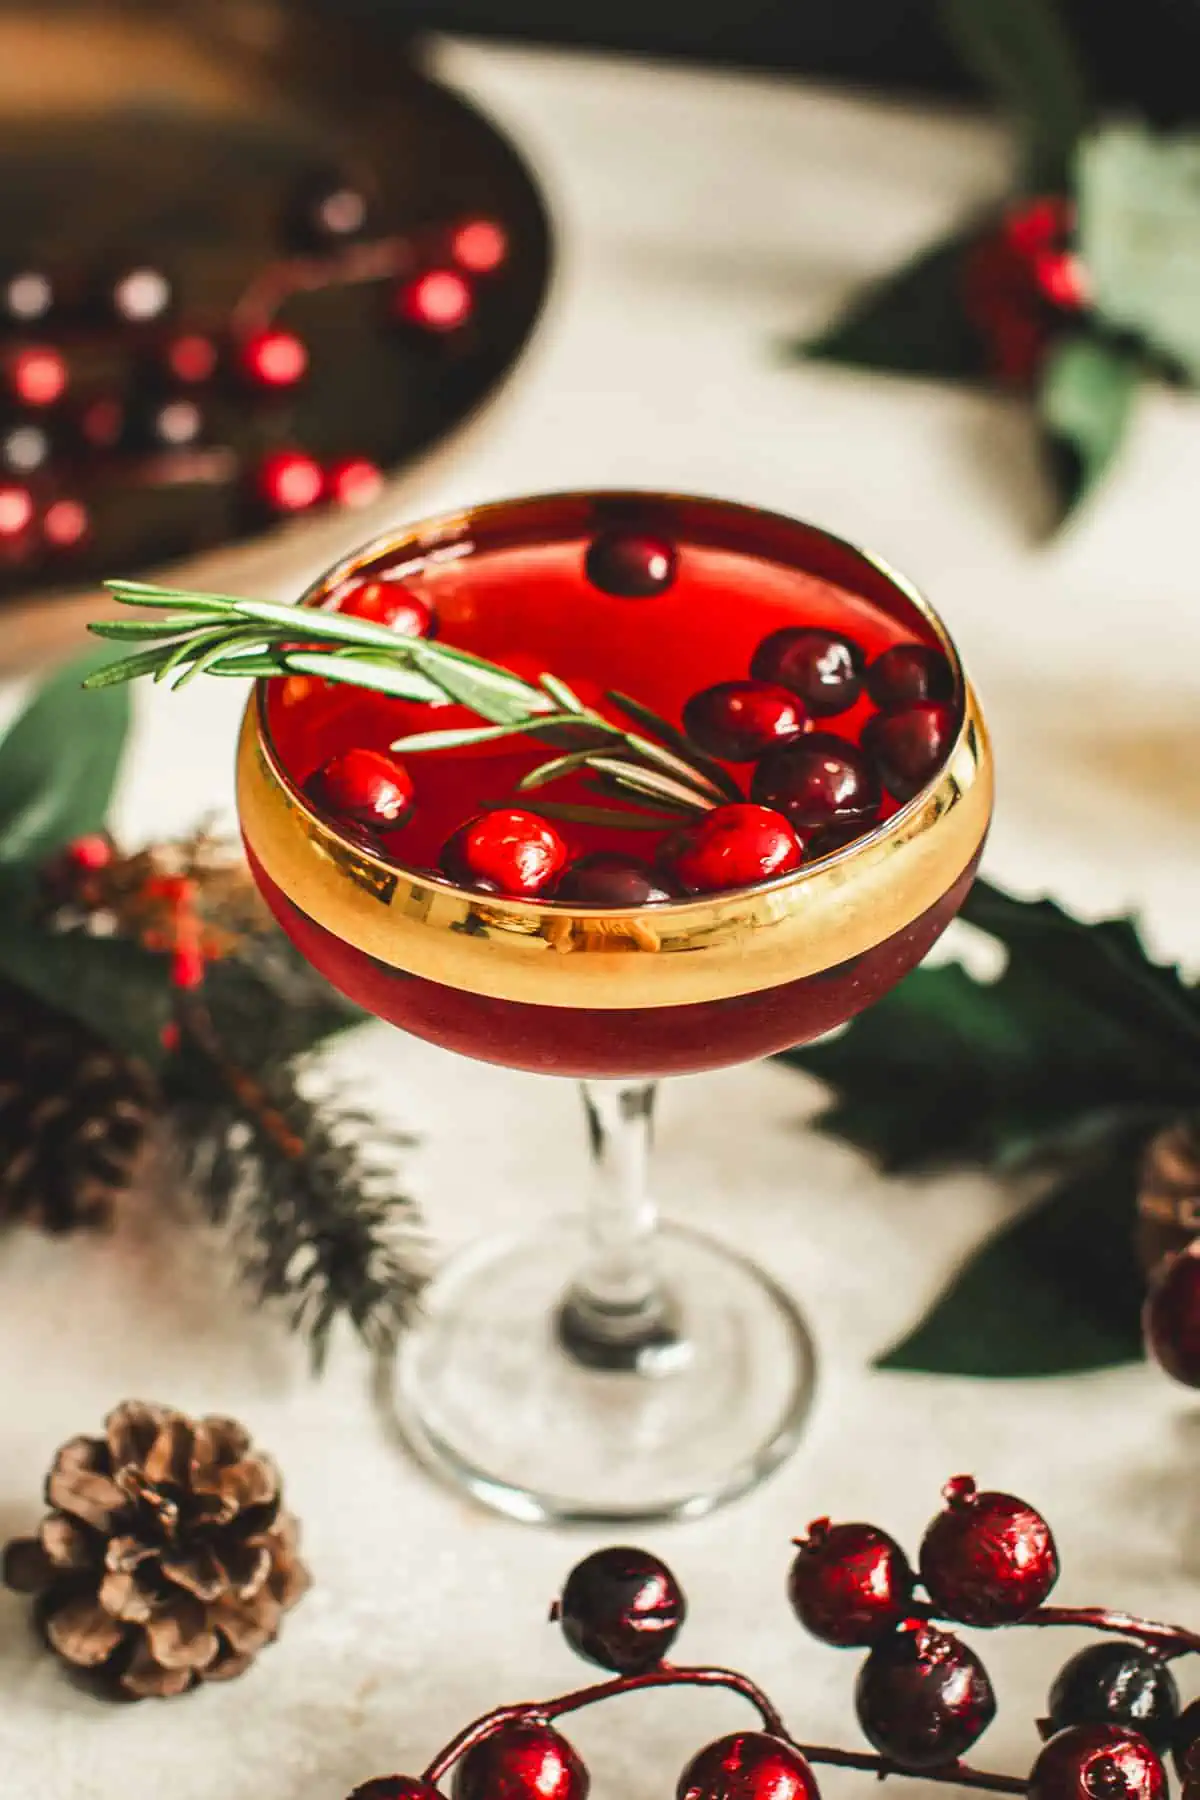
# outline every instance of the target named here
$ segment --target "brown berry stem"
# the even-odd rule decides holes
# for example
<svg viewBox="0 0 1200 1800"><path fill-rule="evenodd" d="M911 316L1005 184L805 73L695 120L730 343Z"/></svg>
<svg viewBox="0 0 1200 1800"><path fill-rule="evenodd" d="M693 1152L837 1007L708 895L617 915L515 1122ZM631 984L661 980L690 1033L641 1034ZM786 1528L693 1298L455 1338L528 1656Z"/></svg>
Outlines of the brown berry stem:
<svg viewBox="0 0 1200 1800"><path fill-rule="evenodd" d="M1149 1648L1159 1651L1167 1658L1200 1652L1200 1635L1179 1626L1148 1620L1109 1608L1042 1606L1018 1623L1024 1626L1046 1627L1063 1626L1083 1628L1137 1638Z"/></svg>
<svg viewBox="0 0 1200 1800"><path fill-rule="evenodd" d="M832 1747L802 1743L790 1740L803 1757L812 1764L847 1768L875 1774L881 1779L898 1776L986 1791L1022 1795L1026 1792L1028 1782L1024 1779L972 1768L967 1764L957 1763L938 1769L907 1770L872 1752L854 1752Z"/></svg>

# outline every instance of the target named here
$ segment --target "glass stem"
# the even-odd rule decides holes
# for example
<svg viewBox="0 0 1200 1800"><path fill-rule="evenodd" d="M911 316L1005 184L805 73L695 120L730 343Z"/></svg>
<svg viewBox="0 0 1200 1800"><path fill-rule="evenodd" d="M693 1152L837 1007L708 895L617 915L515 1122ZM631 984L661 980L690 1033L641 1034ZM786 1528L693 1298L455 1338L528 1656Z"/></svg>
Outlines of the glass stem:
<svg viewBox="0 0 1200 1800"><path fill-rule="evenodd" d="M657 1373L678 1363L685 1350L673 1304L660 1279L656 1254L658 1215L647 1186L656 1083L597 1080L581 1083L593 1165L592 1197L587 1214L588 1255L562 1307L559 1322L561 1341L575 1359L591 1368Z"/></svg>

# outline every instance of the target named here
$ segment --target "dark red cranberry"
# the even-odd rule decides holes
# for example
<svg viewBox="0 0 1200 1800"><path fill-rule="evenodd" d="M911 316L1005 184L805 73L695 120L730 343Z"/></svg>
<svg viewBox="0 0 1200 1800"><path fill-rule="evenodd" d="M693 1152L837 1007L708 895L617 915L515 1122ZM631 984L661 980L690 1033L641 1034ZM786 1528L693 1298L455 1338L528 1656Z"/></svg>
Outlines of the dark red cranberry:
<svg viewBox="0 0 1200 1800"><path fill-rule="evenodd" d="M861 648L848 637L819 627L785 627L770 634L760 643L751 660L750 673L755 679L781 685L799 696L813 716L829 716L848 710L860 695L865 658Z"/></svg>
<svg viewBox="0 0 1200 1800"><path fill-rule="evenodd" d="M871 698L881 710L892 712L926 700L949 702L954 696L954 677L949 661L942 652L928 645L910 643L896 645L881 654L869 667L866 674L866 687Z"/></svg>
<svg viewBox="0 0 1200 1800"><path fill-rule="evenodd" d="M621 598L648 598L664 592L674 581L678 564L677 550L669 541L649 533L632 530L611 530L598 535L589 545L585 558L585 572L591 583L602 591Z"/></svg>
<svg viewBox="0 0 1200 1800"><path fill-rule="evenodd" d="M811 829L854 821L870 821L877 813L881 798L879 780L868 758L856 745L831 733L811 732L793 743L767 751L756 767L751 784L751 799L782 812L797 829Z"/></svg>
<svg viewBox="0 0 1200 1800"><path fill-rule="evenodd" d="M635 908L664 903L673 897L662 878L649 864L633 857L614 852L596 851L577 857L567 867L555 893L556 899L605 908Z"/></svg>
<svg viewBox="0 0 1200 1800"><path fill-rule="evenodd" d="M852 820L822 828L805 837L806 860L811 861L833 854L865 835L871 829L871 820Z"/></svg>
<svg viewBox="0 0 1200 1800"><path fill-rule="evenodd" d="M515 808L500 808L480 814L462 826L444 846L441 860L443 871L461 884L514 896L535 896L552 888L568 859L567 847L553 826L535 813Z"/></svg>
<svg viewBox="0 0 1200 1800"><path fill-rule="evenodd" d="M819 1800L819 1790L812 1767L796 1747L762 1731L739 1731L703 1747L685 1768L677 1785L677 1800Z"/></svg>
<svg viewBox="0 0 1200 1800"><path fill-rule="evenodd" d="M1115 1724L1080 1724L1061 1731L1046 1743L1032 1767L1027 1790L1028 1800L1159 1800L1166 1793L1166 1771L1151 1745L1139 1733Z"/></svg>
<svg viewBox="0 0 1200 1800"><path fill-rule="evenodd" d="M411 812L413 801L413 783L404 765L384 752L365 748L353 748L329 758L304 785L306 794L320 810L362 826L377 828L396 828Z"/></svg>
<svg viewBox="0 0 1200 1800"><path fill-rule="evenodd" d="M797 869L802 859L802 843L784 816L768 807L747 803L728 803L715 808L679 832L664 849L670 870L686 892L696 894L751 886Z"/></svg>
<svg viewBox="0 0 1200 1800"><path fill-rule="evenodd" d="M341 613L385 626L402 635L418 637L434 636L434 612L428 601L399 582L382 580L359 580L348 585L337 597L336 610Z"/></svg>
<svg viewBox="0 0 1200 1800"><path fill-rule="evenodd" d="M348 1800L443 1800L443 1796L435 1786L419 1778L399 1775L374 1777L358 1787L348 1796Z"/></svg>
<svg viewBox="0 0 1200 1800"><path fill-rule="evenodd" d="M453 1800L585 1800L590 1783L586 1766L567 1740L547 1724L534 1721L514 1721L501 1725L464 1754L457 1765L453 1781Z"/></svg>
<svg viewBox="0 0 1200 1800"><path fill-rule="evenodd" d="M1165 1259L1153 1276L1143 1311L1143 1328L1148 1353L1170 1377L1188 1387L1200 1388L1200 1240L1195 1240L1183 1249Z"/></svg>
<svg viewBox="0 0 1200 1800"><path fill-rule="evenodd" d="M1045 1601L1058 1577L1058 1558L1054 1539L1046 1520L1029 1504L1007 1493L979 1491L971 1477L956 1477L942 1490L947 1507L929 1524L920 1551L920 1573L936 1610L969 1626L993 1627L1021 1620Z"/></svg>
<svg viewBox="0 0 1200 1800"><path fill-rule="evenodd" d="M831 1524L826 1518L810 1523L806 1536L796 1541L798 1553L791 1567L788 1589L791 1605L802 1625L816 1638L838 1647L869 1646L890 1633L906 1616L911 1603L914 1576L901 1546L887 1533L867 1523Z"/></svg>
<svg viewBox="0 0 1200 1800"><path fill-rule="evenodd" d="M938 1768L957 1761L993 1721L996 1708L991 1682L978 1656L955 1636L916 1621L876 1645L865 1660L857 1680L855 1699L859 1723L872 1746L891 1762L908 1769Z"/></svg>
<svg viewBox="0 0 1200 1800"><path fill-rule="evenodd" d="M1176 1769L1182 1781L1194 1784L1200 1781L1200 1699L1191 1702L1179 1716L1172 1733L1172 1754Z"/></svg>
<svg viewBox="0 0 1200 1800"><path fill-rule="evenodd" d="M1140 1643L1113 1639L1089 1645L1068 1660L1058 1674L1050 1692L1045 1733L1046 1737L1069 1726L1089 1724L1119 1724L1140 1732L1160 1753L1170 1749L1180 1712L1179 1690L1167 1662Z"/></svg>
<svg viewBox="0 0 1200 1800"><path fill-rule="evenodd" d="M693 696L683 709L683 729L694 744L713 757L732 762L755 760L772 746L793 741L805 731L808 718L803 704L785 688L756 681L730 681L716 684Z"/></svg>
<svg viewBox="0 0 1200 1800"><path fill-rule="evenodd" d="M920 791L944 762L953 742L955 731L955 715L952 707L940 702L927 701L915 704L901 711L878 714L869 721L863 732L862 744L876 764L885 787L897 800L906 801Z"/></svg>
<svg viewBox="0 0 1200 1800"><path fill-rule="evenodd" d="M657 1665L666 1657L686 1617L686 1600L670 1568L652 1554L633 1548L609 1547L587 1557L573 1569L552 1612L572 1648L585 1660L620 1674L636 1674Z"/></svg>

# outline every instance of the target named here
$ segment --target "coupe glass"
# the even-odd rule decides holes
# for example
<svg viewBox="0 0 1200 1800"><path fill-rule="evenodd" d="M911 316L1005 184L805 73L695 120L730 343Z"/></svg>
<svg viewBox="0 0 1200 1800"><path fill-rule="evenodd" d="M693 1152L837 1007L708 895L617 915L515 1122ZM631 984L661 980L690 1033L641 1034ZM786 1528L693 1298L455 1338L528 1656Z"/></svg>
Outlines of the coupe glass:
<svg viewBox="0 0 1200 1800"><path fill-rule="evenodd" d="M643 493L562 495L508 502L418 524L375 541L319 578L301 604L328 605L349 580L387 570L429 585L445 638L525 672L521 588L485 577L495 558L560 558L569 571L538 627L554 673L577 683L591 671L605 686L620 686L622 641L680 674L681 692L744 671L765 616L743 604L744 583L761 581L773 624L811 623L813 604L842 606L850 633L879 628L941 647L953 674L958 735L926 787L864 835L804 868L756 887L625 911L482 894L385 860L306 802L301 783L315 759L287 721L277 683L260 684L247 707L238 760L239 809L251 868L275 916L309 962L356 1003L403 1030L473 1058L581 1082L593 1171L587 1199L573 1216L477 1244L441 1272L390 1376L390 1393L406 1439L424 1462L489 1505L522 1520L608 1523L697 1517L753 1487L794 1448L812 1402L815 1358L801 1312L764 1268L682 1223L660 1226L647 1186L656 1081L663 1076L728 1066L820 1037L880 997L922 959L959 909L973 878L991 814L991 756L981 715L947 632L917 591L877 559L811 526L730 503ZM670 598L606 602L601 623L583 601L583 553L599 528L628 515L678 546L680 575ZM487 756L462 761L479 806L498 800ZM705 568L729 578L688 591L688 550L700 546Z"/></svg>

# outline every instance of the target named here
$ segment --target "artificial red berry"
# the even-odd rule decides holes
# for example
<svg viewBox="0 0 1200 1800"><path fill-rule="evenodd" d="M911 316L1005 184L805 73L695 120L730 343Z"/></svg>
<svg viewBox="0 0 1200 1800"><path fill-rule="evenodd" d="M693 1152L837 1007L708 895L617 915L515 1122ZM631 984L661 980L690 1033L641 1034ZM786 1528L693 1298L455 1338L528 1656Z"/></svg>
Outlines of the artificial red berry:
<svg viewBox="0 0 1200 1800"><path fill-rule="evenodd" d="M501 808L479 814L459 828L443 848L441 860L442 869L452 880L487 891L517 896L535 896L551 888L568 860L567 846L552 825L535 813L515 808Z"/></svg>
<svg viewBox="0 0 1200 1800"><path fill-rule="evenodd" d="M68 864L80 871L95 872L109 867L115 858L115 846L112 839L105 833L88 833L69 842L63 854Z"/></svg>
<svg viewBox="0 0 1200 1800"><path fill-rule="evenodd" d="M1143 1330L1148 1353L1170 1377L1188 1387L1200 1387L1200 1238L1164 1260L1154 1274L1143 1309Z"/></svg>
<svg viewBox="0 0 1200 1800"><path fill-rule="evenodd" d="M621 908L634 908L664 903L673 897L662 879L650 865L636 858L613 852L598 851L580 855L569 864L556 890L556 898L591 906Z"/></svg>
<svg viewBox="0 0 1200 1800"><path fill-rule="evenodd" d="M790 744L769 750L757 764L750 787L753 800L782 812L796 829L812 829L853 821L871 821L879 808L881 795L878 777L868 758L859 747L831 733L812 732Z"/></svg>
<svg viewBox="0 0 1200 1800"><path fill-rule="evenodd" d="M559 1622L570 1645L585 1660L622 1675L636 1674L660 1664L668 1653L686 1617L686 1599L672 1572L659 1558L635 1548L612 1547L592 1553L572 1570L551 1616Z"/></svg>
<svg viewBox="0 0 1200 1800"><path fill-rule="evenodd" d="M323 498L325 481L324 472L314 458L301 450L281 449L265 456L254 472L254 480L258 497L270 511L287 514L305 511Z"/></svg>
<svg viewBox="0 0 1200 1800"><path fill-rule="evenodd" d="M877 1644L870 1652L858 1675L855 1698L858 1720L871 1745L888 1760L908 1769L936 1768L956 1762L982 1734L995 1716L995 1699L987 1672L974 1652L953 1635L915 1621Z"/></svg>
<svg viewBox="0 0 1200 1800"><path fill-rule="evenodd" d="M474 309L473 291L469 282L455 270L436 268L425 271L402 286L395 296L394 305L397 316L404 322L421 330L437 333L451 333L463 327L470 318Z"/></svg>
<svg viewBox="0 0 1200 1800"><path fill-rule="evenodd" d="M784 687L753 681L726 681L706 688L689 699L683 710L683 728L693 743L709 755L730 762L754 760L774 745L793 741L805 731L808 717L803 703Z"/></svg>
<svg viewBox="0 0 1200 1800"><path fill-rule="evenodd" d="M430 637L434 635L435 614L428 601L399 582L390 580L365 579L351 582L336 597L336 609L341 613L385 626L402 635L417 637Z"/></svg>
<svg viewBox="0 0 1200 1800"><path fill-rule="evenodd" d="M664 849L668 865L686 892L696 894L751 886L797 869L803 855L801 840L783 815L764 806L736 802L718 806L681 830Z"/></svg>
<svg viewBox="0 0 1200 1800"><path fill-rule="evenodd" d="M1171 1747L1180 1711L1179 1689L1167 1663L1143 1644L1117 1639L1091 1644L1066 1661L1051 1689L1043 1735L1048 1736L1070 1726L1089 1724L1118 1724L1140 1732L1159 1752Z"/></svg>
<svg viewBox="0 0 1200 1800"><path fill-rule="evenodd" d="M420 1778L397 1775L374 1777L359 1786L348 1796L348 1800L445 1800L438 1788Z"/></svg>
<svg viewBox="0 0 1200 1800"><path fill-rule="evenodd" d="M819 627L786 627L773 632L760 643L751 660L750 673L756 679L781 685L799 696L813 716L828 716L843 712L855 703L861 690L864 655L857 643L841 634Z"/></svg>
<svg viewBox="0 0 1200 1800"><path fill-rule="evenodd" d="M1161 1800L1167 1789L1163 1765L1149 1742L1133 1729L1113 1724L1084 1724L1064 1729L1046 1743L1033 1765L1027 1788L1028 1800Z"/></svg>
<svg viewBox="0 0 1200 1800"><path fill-rule="evenodd" d="M362 826L393 829L404 821L412 810L413 783L405 767L387 753L367 748L352 748L330 758L305 784L305 793L321 810Z"/></svg>
<svg viewBox="0 0 1200 1800"><path fill-rule="evenodd" d="M742 1731L719 1739L702 1749L683 1770L677 1786L677 1800L819 1800L819 1789L812 1767L796 1747L764 1732Z"/></svg>
<svg viewBox="0 0 1200 1800"><path fill-rule="evenodd" d="M1046 1600L1058 1577L1058 1554L1049 1525L1035 1509L1019 1498L1000 1492L979 1492L972 1477L955 1477L943 1490L946 1509L934 1517L925 1534L920 1551L920 1572L933 1605L941 1613L970 1626L990 1627L1013 1623L1027 1616Z"/></svg>
<svg viewBox="0 0 1200 1800"><path fill-rule="evenodd" d="M323 171L304 180L294 196L287 222L291 239L301 249L319 250L336 249L361 237L370 223L370 205L366 194L354 180L335 171Z"/></svg>
<svg viewBox="0 0 1200 1800"><path fill-rule="evenodd" d="M827 1518L810 1523L805 1537L795 1541L798 1551L789 1576L788 1595L797 1618L814 1637L838 1647L869 1646L890 1633L906 1617L912 1598L913 1574L903 1550L889 1534L866 1522L831 1525Z"/></svg>
<svg viewBox="0 0 1200 1800"><path fill-rule="evenodd" d="M1200 1778L1200 1699L1191 1702L1179 1716L1172 1733L1172 1754L1176 1769L1182 1781L1194 1783Z"/></svg>
<svg viewBox="0 0 1200 1800"><path fill-rule="evenodd" d="M941 651L925 644L907 643L892 646L872 662L866 672L866 686L869 696L882 711L898 710L925 700L951 701L954 691L954 677L949 661Z"/></svg>
<svg viewBox="0 0 1200 1800"><path fill-rule="evenodd" d="M303 380L309 368L309 353L303 341L293 332L278 328L272 328L252 335L239 347L238 358L241 371L255 386L271 390L280 390L293 387Z"/></svg>
<svg viewBox="0 0 1200 1800"><path fill-rule="evenodd" d="M590 582L601 591L622 598L648 598L664 592L675 579L678 563L677 551L670 542L647 532L612 530L598 535L588 547L585 558L585 572Z"/></svg>
<svg viewBox="0 0 1200 1800"><path fill-rule="evenodd" d="M589 1786L588 1770L569 1742L549 1725L528 1719L502 1724L464 1754L456 1768L453 1783L453 1800L585 1800Z"/></svg>
<svg viewBox="0 0 1200 1800"><path fill-rule="evenodd" d="M941 702L923 701L896 712L878 714L869 721L863 732L863 745L875 762L885 787L896 799L906 802L921 790L945 760L954 738L956 721L953 708Z"/></svg>

